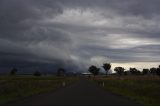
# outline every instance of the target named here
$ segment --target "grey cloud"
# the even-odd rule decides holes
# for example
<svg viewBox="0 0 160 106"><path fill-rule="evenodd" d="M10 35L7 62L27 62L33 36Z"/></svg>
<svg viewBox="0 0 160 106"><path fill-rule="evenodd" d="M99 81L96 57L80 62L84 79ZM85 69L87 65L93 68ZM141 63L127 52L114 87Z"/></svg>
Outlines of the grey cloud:
<svg viewBox="0 0 160 106"><path fill-rule="evenodd" d="M95 56L102 56L110 59L107 61L114 62L112 63L117 62L145 62L143 61L148 62L159 62L159 56L160 52L158 48L159 48L159 45L155 45L141 46L129 49L116 49L106 48L94 45L95 46L86 46L81 48L82 51L79 53L80 57L84 57L85 59L89 59ZM78 56L78 53L77 54Z"/></svg>
<svg viewBox="0 0 160 106"><path fill-rule="evenodd" d="M59 67L64 67L71 70L82 70L88 66L91 58L97 56L103 56L109 58L113 62L159 62L160 60L159 54L160 54L159 48L160 34L159 30L160 26L160 23L158 22L160 13L159 0L140 0L138 1L132 0L72 0L6 0L0 0L0 5L0 67L3 68L19 67L23 69L37 69L46 70L44 69L53 70ZM142 41L138 44L130 44L125 40L125 42L121 42L125 39L130 39L131 38ZM79 15L77 16L72 13L66 13L62 18L59 16L64 15L67 9L75 10L75 14ZM120 35L120 37L116 38L111 37L112 34ZM119 47L125 45L130 46L125 48ZM96 24L93 22L100 21L100 23ZM147 46L143 41L148 42ZM114 48L113 46L119 46L118 48ZM84 13L89 10L93 10L86 13ZM106 22L103 25L103 20ZM59 21L54 21L59 19ZM76 10L78 10L79 14ZM74 18L78 18L77 20Z"/></svg>
<svg viewBox="0 0 160 106"><path fill-rule="evenodd" d="M71 43L71 41L68 35L63 32L59 31L55 28L53 27L49 27L38 24L38 21L43 20L43 18L53 16L62 12L62 10L56 4L52 3L48 3L47 1L43 2L44 1L38 2L30 0L29 1L21 0L9 1L11 0L2 0L0 4L0 11L1 9L0 16L0 46L1 50L0 52L1 68L6 67L20 67L26 69L24 68L31 67L39 67L44 68L46 63L48 67L55 67L49 70L55 69L59 67L73 67L76 65L72 64L65 65L69 58L69 57L64 56L63 55L65 51L67 52ZM51 52L53 53L53 56L49 56L52 54L48 52ZM60 54L62 55L57 55L58 54L56 53ZM48 48L46 47L50 47L50 49ZM42 47L44 46L45 48ZM55 50L50 50L53 49ZM62 53L57 53L60 52Z"/></svg>
<svg viewBox="0 0 160 106"><path fill-rule="evenodd" d="M116 0L82 0L84 1L80 0L56 0L55 2L60 4L65 7L78 8L76 7L80 8L82 7L84 9L89 8L93 8L104 9L118 12L120 14L126 15L130 15L143 16L147 18L151 18L155 15L160 14L159 9L159 5L160 1L158 0L141 0L139 1L135 0L137 1L129 0L120 0L122 1Z"/></svg>

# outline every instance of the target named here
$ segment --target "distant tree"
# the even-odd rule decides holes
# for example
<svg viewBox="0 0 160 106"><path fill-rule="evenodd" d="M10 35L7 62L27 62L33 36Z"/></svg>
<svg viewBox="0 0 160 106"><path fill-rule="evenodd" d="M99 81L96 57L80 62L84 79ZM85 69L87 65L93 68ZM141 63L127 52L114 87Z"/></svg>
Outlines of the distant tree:
<svg viewBox="0 0 160 106"><path fill-rule="evenodd" d="M149 69L143 69L142 73L143 75L147 75L149 73Z"/></svg>
<svg viewBox="0 0 160 106"><path fill-rule="evenodd" d="M159 75L160 75L160 64L156 71L156 74Z"/></svg>
<svg viewBox="0 0 160 106"><path fill-rule="evenodd" d="M137 70L136 75L141 75L141 71Z"/></svg>
<svg viewBox="0 0 160 106"><path fill-rule="evenodd" d="M66 74L66 70L62 68L59 68L57 71L56 75L59 76L65 76Z"/></svg>
<svg viewBox="0 0 160 106"><path fill-rule="evenodd" d="M32 74L35 76L41 76L41 73L38 71L36 71Z"/></svg>
<svg viewBox="0 0 160 106"><path fill-rule="evenodd" d="M88 71L94 75L94 76L99 74L100 68L96 68L98 67L92 65L92 66L89 67Z"/></svg>
<svg viewBox="0 0 160 106"><path fill-rule="evenodd" d="M154 68L154 67L150 69L150 73L153 75L155 75L157 70L157 68Z"/></svg>
<svg viewBox="0 0 160 106"><path fill-rule="evenodd" d="M124 71L124 75L130 75L131 74L130 71Z"/></svg>
<svg viewBox="0 0 160 106"><path fill-rule="evenodd" d="M15 68L14 68L10 71L10 75L15 75L16 74L18 70Z"/></svg>
<svg viewBox="0 0 160 106"><path fill-rule="evenodd" d="M125 69L122 67L115 67L114 72L115 70L117 74L122 75L123 74Z"/></svg>
<svg viewBox="0 0 160 106"><path fill-rule="evenodd" d="M140 71L135 68L130 68L129 70L132 75L140 75L142 73Z"/></svg>
<svg viewBox="0 0 160 106"><path fill-rule="evenodd" d="M109 69L110 71L111 65L110 63L106 63L102 65L104 66L103 67L106 72L106 74L107 76Z"/></svg>
<svg viewBox="0 0 160 106"><path fill-rule="evenodd" d="M124 75L128 75L127 70L126 72L125 70Z"/></svg>

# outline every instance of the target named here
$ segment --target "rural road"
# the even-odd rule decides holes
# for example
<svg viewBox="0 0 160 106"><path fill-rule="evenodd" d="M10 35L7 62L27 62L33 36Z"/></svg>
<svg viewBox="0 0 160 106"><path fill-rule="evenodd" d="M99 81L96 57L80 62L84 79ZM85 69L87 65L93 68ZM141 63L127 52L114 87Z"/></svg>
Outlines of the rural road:
<svg viewBox="0 0 160 106"><path fill-rule="evenodd" d="M46 93L38 95L23 99L19 101L13 102L10 104L5 105L7 106L142 106L142 105L135 103L135 102L123 97L108 93L102 89L90 83L86 80L85 79L81 79L81 80L74 84L65 88L60 89L54 92Z"/></svg>

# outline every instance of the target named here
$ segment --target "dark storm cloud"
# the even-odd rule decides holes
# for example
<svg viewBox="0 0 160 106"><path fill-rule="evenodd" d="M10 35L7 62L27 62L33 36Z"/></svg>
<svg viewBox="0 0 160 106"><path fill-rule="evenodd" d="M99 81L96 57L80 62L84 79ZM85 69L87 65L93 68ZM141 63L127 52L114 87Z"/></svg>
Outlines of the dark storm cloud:
<svg viewBox="0 0 160 106"><path fill-rule="evenodd" d="M42 66L41 68L47 64L55 69L59 67L67 67L74 66L74 64L68 64L68 66L67 66L65 61L68 61L69 59L66 54L62 55L65 50L70 48L66 46L70 44L70 39L67 34L56 29L57 28L44 26L39 24L38 21L42 20L43 18L53 16L62 12L62 11L54 2L50 3L49 2L51 1L44 1L46 2L41 1L37 2L36 1L16 0L12 1L8 0L2 0L0 4L0 11L1 9L0 16L0 44L1 52L0 50L1 67L19 67L23 68L32 67L38 67ZM58 57L55 56L60 56L61 58L60 60ZM53 57L52 55L53 52ZM53 69L48 69L51 70Z"/></svg>
<svg viewBox="0 0 160 106"><path fill-rule="evenodd" d="M93 60L98 62L102 60L101 58L105 57L111 62L159 62L160 58L159 56L160 52L159 50L160 42L160 22L159 24L160 17L160 13L159 8L160 0L88 0L1 0L0 3L0 67L3 68L19 67L25 69L40 69L45 70L43 69L52 70L56 69L59 67L64 67L71 70L75 69L80 70L87 67Z"/></svg>

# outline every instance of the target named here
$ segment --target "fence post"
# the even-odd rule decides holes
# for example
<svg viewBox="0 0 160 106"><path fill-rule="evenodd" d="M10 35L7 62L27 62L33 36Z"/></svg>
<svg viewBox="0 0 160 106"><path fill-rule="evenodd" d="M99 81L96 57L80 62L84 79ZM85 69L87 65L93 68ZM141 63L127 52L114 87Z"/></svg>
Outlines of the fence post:
<svg viewBox="0 0 160 106"><path fill-rule="evenodd" d="M62 84L63 87L67 86L66 85L65 81L63 81Z"/></svg>
<svg viewBox="0 0 160 106"><path fill-rule="evenodd" d="M104 81L103 80L102 86L104 87L105 83L104 85Z"/></svg>

